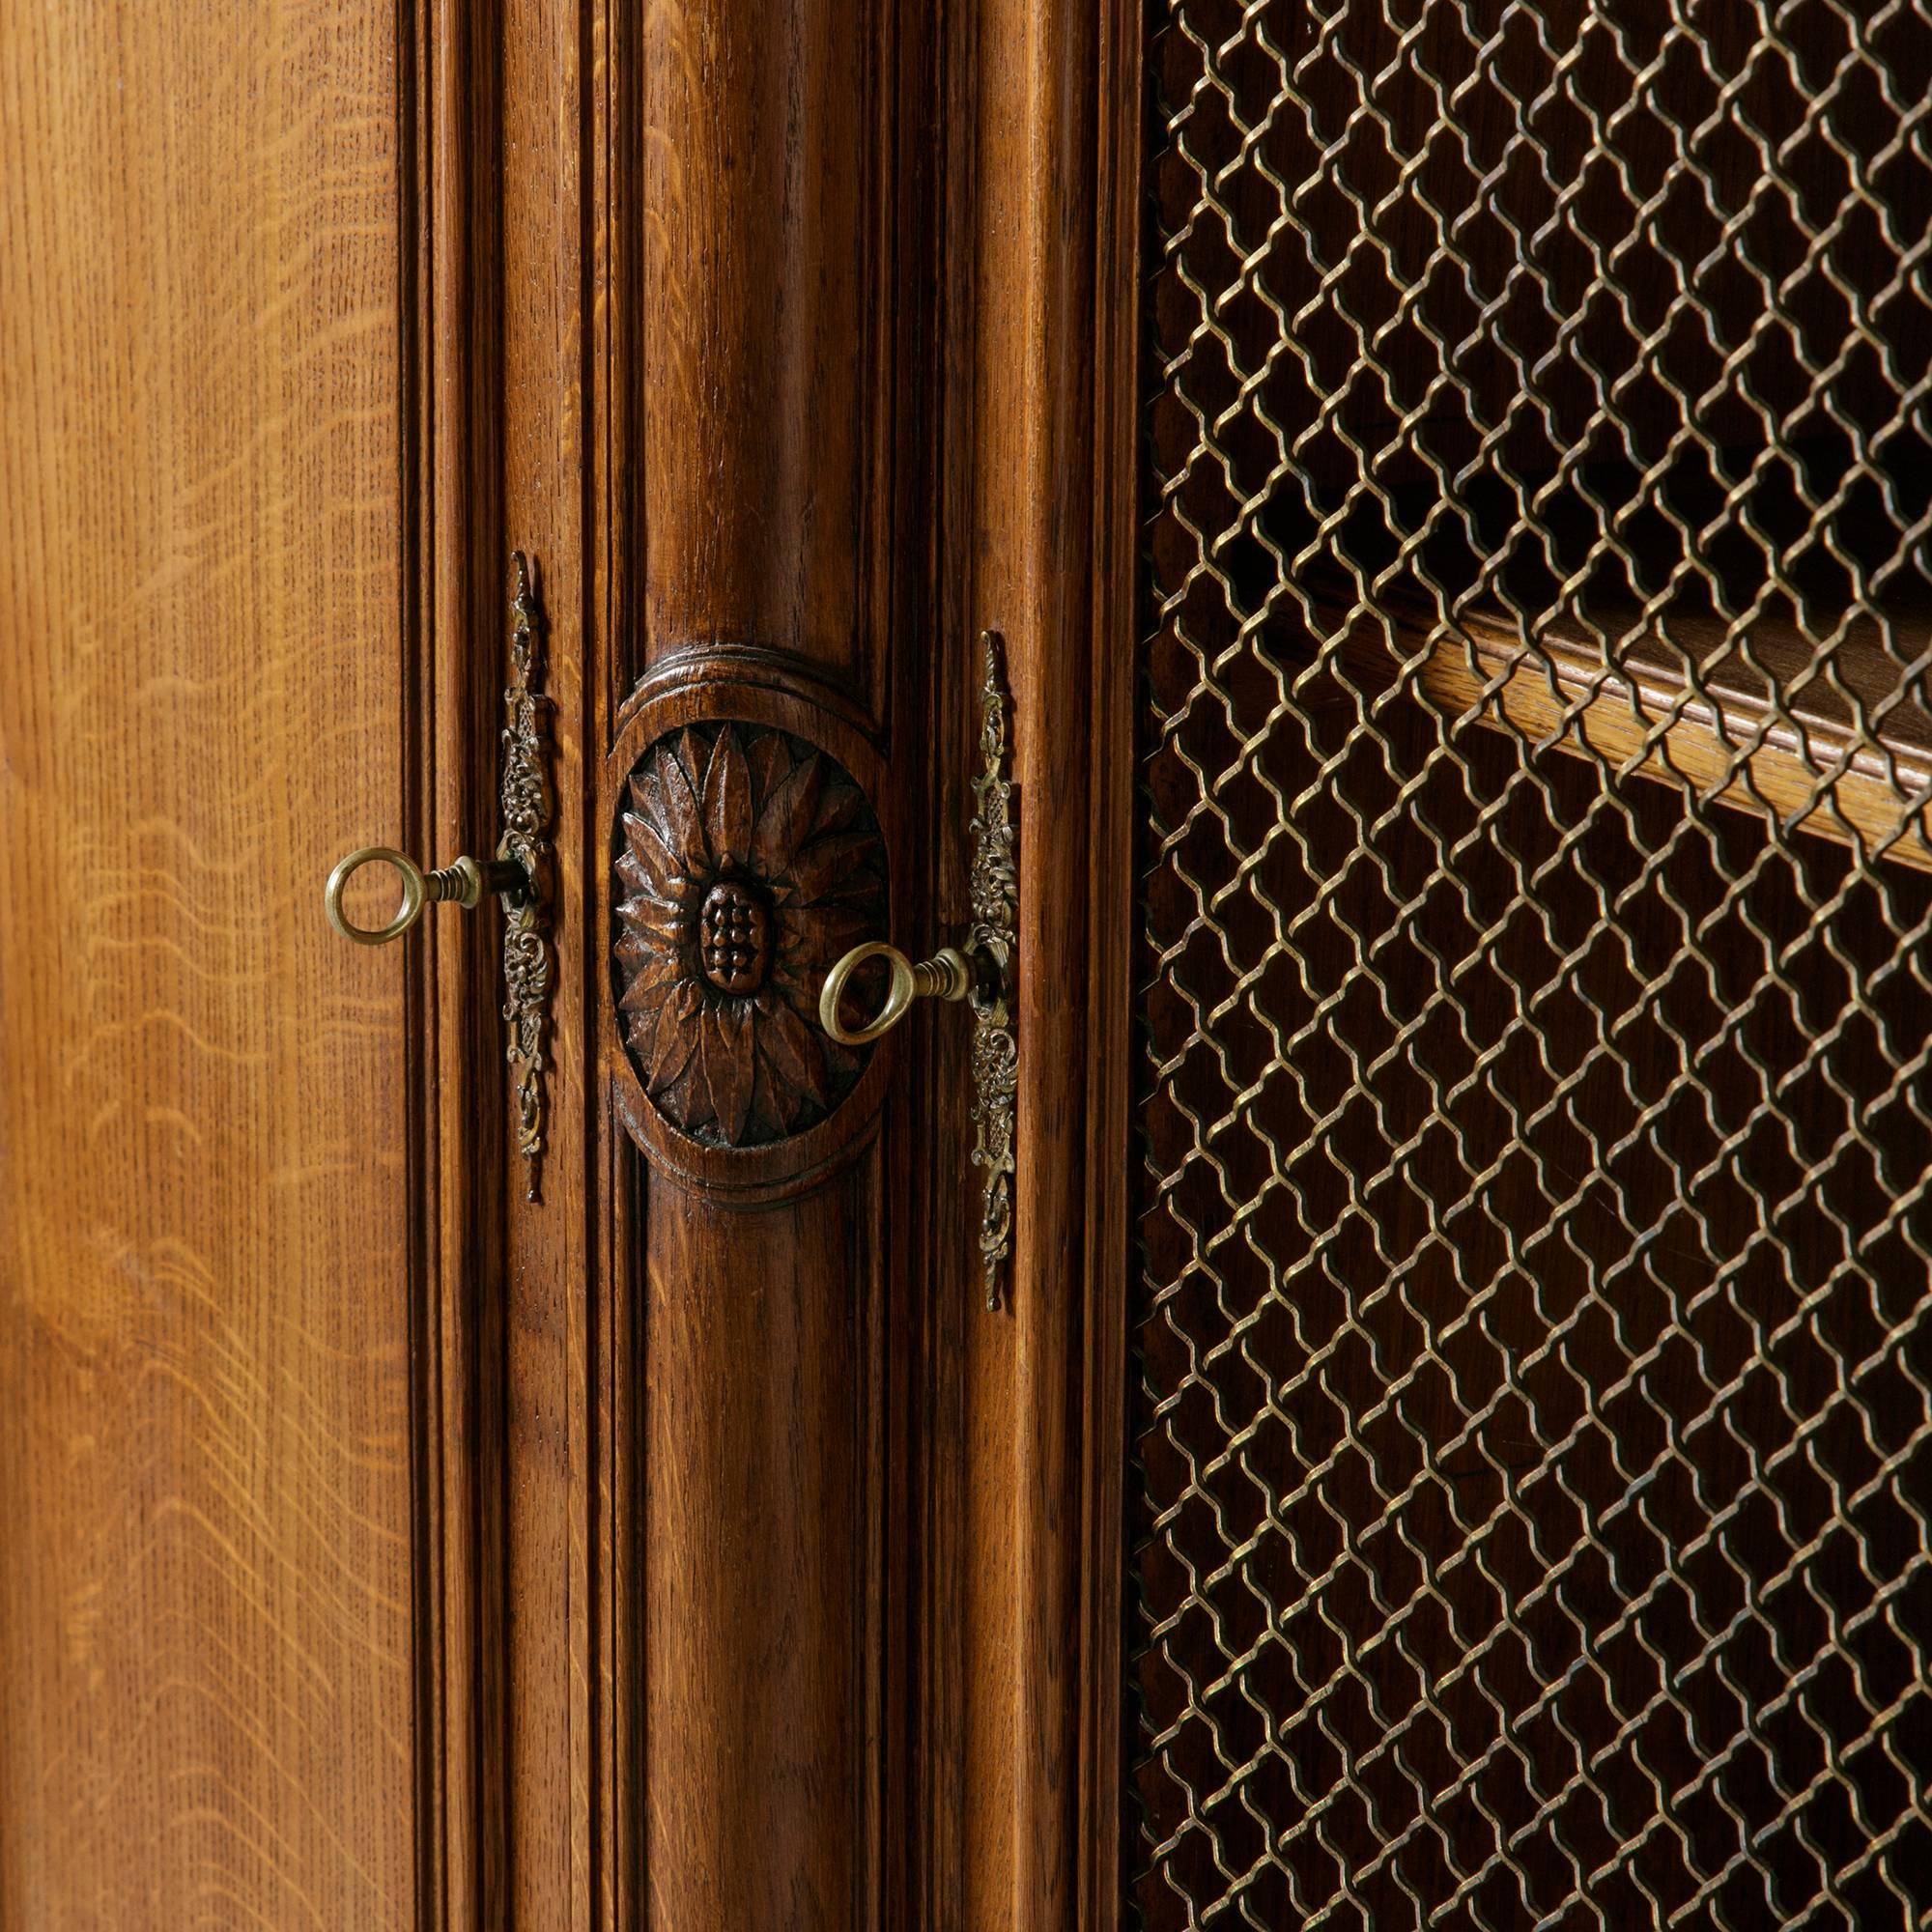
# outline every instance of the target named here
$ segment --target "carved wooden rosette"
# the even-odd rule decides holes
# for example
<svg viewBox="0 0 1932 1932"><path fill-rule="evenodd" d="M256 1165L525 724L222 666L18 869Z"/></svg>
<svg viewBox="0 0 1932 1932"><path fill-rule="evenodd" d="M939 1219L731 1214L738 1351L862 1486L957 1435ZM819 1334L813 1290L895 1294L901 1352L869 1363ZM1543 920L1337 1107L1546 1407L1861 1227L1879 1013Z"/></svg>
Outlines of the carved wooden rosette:
<svg viewBox="0 0 1932 1932"><path fill-rule="evenodd" d="M867 1075L876 1054L837 1044L819 1027L816 999L828 969L848 949L887 933L888 854L878 819L860 777L872 763L864 740L802 693L723 680L670 693L634 715L612 757L611 974L621 1063L615 1069L626 1123L653 1163L685 1180L760 1198L809 1182L867 1133L880 1096Z"/></svg>
<svg viewBox="0 0 1932 1932"><path fill-rule="evenodd" d="M840 953L883 932L887 861L875 814L846 771L813 745L776 727L729 721L674 727L644 750L629 776L628 806L618 820L614 958L617 1005L629 1060L659 1118L704 1146L734 1149L776 1144L827 1119L855 1086L869 1054L841 1047L823 1033L815 1017L818 986Z"/></svg>

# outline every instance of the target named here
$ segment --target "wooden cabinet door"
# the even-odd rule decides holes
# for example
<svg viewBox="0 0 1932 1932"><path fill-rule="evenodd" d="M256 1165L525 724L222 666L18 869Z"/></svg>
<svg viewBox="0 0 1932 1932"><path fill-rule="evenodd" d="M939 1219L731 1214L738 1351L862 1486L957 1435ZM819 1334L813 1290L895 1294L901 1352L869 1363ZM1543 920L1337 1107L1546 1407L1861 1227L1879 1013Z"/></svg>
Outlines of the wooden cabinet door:
<svg viewBox="0 0 1932 1932"><path fill-rule="evenodd" d="M1113 1370L1127 1388L1125 1906L1143 1927L1906 1927L1925 1919L1932 1597L1932 1299L1927 1296L1932 596L1925 259L1932 184L1918 134L1932 69L1926 8L1402 5L1178 0L1150 31L1146 89L1143 601L1136 632L1131 1349Z"/></svg>
<svg viewBox="0 0 1932 1932"><path fill-rule="evenodd" d="M7 22L0 476L12 568L0 750L5 1227L1 1231L0 1917L28 1925L1049 1926L1105 1880L1104 1615L1106 1350L1119 1329L1122 1066L1112 1045L1128 850L1114 664L1132 424L1100 405L1131 337L1094 254L1129 119L1097 77L1135 47L1075 6L513 4L495 12L430 0L401 9L14 11ZM839 1047L816 1013L827 966L862 939L926 953L967 925L982 633L1004 646L1020 821L1018 1166L998 1307L985 1308L969 1028L927 1004L876 1048ZM497 916L440 907L391 949L350 949L322 921L321 882L346 851L383 841L435 863L495 846L510 554L534 558L552 830L541 1160L529 1188L509 1088Z"/></svg>
<svg viewBox="0 0 1932 1932"><path fill-rule="evenodd" d="M7 8L0 31L0 520L9 564L0 664L0 1922L23 1927L390 1927L472 1921L460 1748L444 1764L442 1671L465 1662L461 1538L444 1549L445 1493L463 1479L440 1435L464 1396L441 1373L484 1181L460 1102L467 941L443 934L382 952L342 946L322 920L321 884L336 856L373 838L417 847L468 836L436 724L460 709L468 621L434 484L450 467L455 404L431 405L461 340L429 227L449 155L429 84L463 69L463 44L425 12L354 5ZM499 682L493 558L487 685Z"/></svg>

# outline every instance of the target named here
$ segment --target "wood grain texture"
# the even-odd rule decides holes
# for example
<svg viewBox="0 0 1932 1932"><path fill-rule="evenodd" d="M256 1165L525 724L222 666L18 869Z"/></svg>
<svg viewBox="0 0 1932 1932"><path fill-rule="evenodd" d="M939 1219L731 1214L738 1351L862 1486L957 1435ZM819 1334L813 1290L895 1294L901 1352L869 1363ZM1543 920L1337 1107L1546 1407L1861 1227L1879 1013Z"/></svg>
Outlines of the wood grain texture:
<svg viewBox="0 0 1932 1932"><path fill-rule="evenodd" d="M498 920L492 909L480 917L427 920L410 949L410 1226L413 1241L416 1487L415 1556L418 1763L418 1922L440 1926L500 1925L513 1906L510 1612L515 1587L506 1547L509 1215L524 1187L510 1182ZM498 516L503 403L500 43L490 16L456 0L424 0L400 15L405 370L403 639L412 677L406 695L405 815L410 847L440 855L490 847L497 834L501 699L508 665L510 572Z"/></svg>
<svg viewBox="0 0 1932 1932"><path fill-rule="evenodd" d="M1118 1512L1107 1418L1082 1426L1082 1378L1119 1377L1104 1293L1118 1279L1124 1116L1106 1044L1124 1024L1123 948L1089 948L1126 920L1123 760L1093 790L1080 748L1124 732L1127 656L1101 651L1131 593L1132 417L1114 405L1134 357L1130 271L1116 236L1109 274L1130 284L1095 308L1097 43L1072 9L927 18L925 9L515 5L505 21L506 532L551 559L554 678L559 698L564 923L589 935L558 990L558 1080L583 1065L574 1011L597 1041L581 1171L566 1103L544 1213L512 1212L509 1551L518 1609L510 1658L518 1911L573 1923L1064 1924L1079 1894L1103 1924L1113 1861L1081 1834L1107 1814L1114 1715L1103 1636ZM1023 837L1038 840L1033 957L1074 965L1032 981L1034 1173L1011 1317L978 1309L966 1027L919 1012L882 1054L875 1138L835 1148L788 1181L769 1150L677 1148L664 1139L617 1042L610 956L614 817L652 706L674 699L684 721L741 717L746 687L788 693L799 733L852 732L891 851L893 936L924 947L964 922L974 734L972 638L999 626L1031 682L1019 704ZM1131 221L1134 80L1115 75L1107 222ZM1084 574L1099 554L1113 586L1096 613ZM1095 380L1108 391L1103 454L1092 447ZM1139 61L1123 9L1107 58Z"/></svg>
<svg viewBox="0 0 1932 1932"><path fill-rule="evenodd" d="M0 1920L11 1926L396 1926L416 1917L405 961L338 945L320 917L319 881L345 846L408 829L399 773L411 678L398 639L402 416L397 25L389 8L296 5L270 13L7 8L0 30L0 492L10 571L0 749Z"/></svg>
<svg viewBox="0 0 1932 1932"><path fill-rule="evenodd" d="M715 1211L684 1189L654 1189L648 1226L643 1513L646 1671L647 1923L661 1927L863 1923L877 1914L866 1812L877 1797L866 1776L868 1656L878 1637L865 1560L878 1458L874 1438L880 1395L874 1271L854 1259L879 1243L876 1163L868 1161L781 1214Z"/></svg>
<svg viewBox="0 0 1932 1932"><path fill-rule="evenodd" d="M932 327L933 59L923 9L699 2L582 15L598 65L584 102L584 548L591 562L582 651L601 765L587 790L582 854L599 1070L598 1156L579 1226L588 1279L583 1516L587 1544L578 1653L590 1662L582 1910L611 1925L897 1923L918 1833L907 1763L909 1387L902 1364L919 1344L926 1286L909 1263L919 1190L903 1180L896 1045L880 1050L823 1120L763 1146L706 1145L656 1112L623 1054L611 994L614 831L635 761L661 729L730 719L778 730L831 753L866 792L887 847L891 930L914 946L926 941L929 896L912 840L929 766L925 731L935 582L929 499L939 345Z"/></svg>
<svg viewBox="0 0 1932 1932"><path fill-rule="evenodd" d="M730 1151L791 1141L838 1110L871 1056L827 1040L816 1020L815 995L835 962L853 946L882 939L886 899L885 846L867 796L831 754L777 728L728 720L667 730L635 762L619 804L614 981L627 1055L651 1106L680 1136Z"/></svg>
<svg viewBox="0 0 1932 1932"><path fill-rule="evenodd" d="M1009 1315L964 1324L955 1373L963 1378L958 1438L934 1448L933 1509L959 1556L937 1614L954 1634L962 1700L957 1830L933 1923L968 1929L1118 1925L1119 1605L1126 1157L1127 952L1132 903L1128 820L1131 747L1140 20L1131 8L997 3L976 11L956 51L960 128L952 164L970 185L957 217L972 266L963 384L972 399L959 527L968 621L1006 638L1013 690L1020 832L1019 1097L1014 1263Z"/></svg>
<svg viewBox="0 0 1932 1932"><path fill-rule="evenodd" d="M623 684L634 682L662 652L696 641L760 641L796 648L883 714L883 644L893 607L895 315L884 295L895 270L892 230L895 9L802 0L775 8L696 0L644 9L638 77L643 128L639 450L644 504L641 636L624 641Z"/></svg>
<svg viewBox="0 0 1932 1932"><path fill-rule="evenodd" d="M1900 681L1899 657L1872 617L1851 618L1828 664L1795 627L1766 620L1742 634L1749 656L1733 647L1729 628L1710 618L1676 617L1658 635L1625 613L1592 611L1592 630L1551 628L1531 647L1502 615L1470 611L1462 621L1463 636L1435 638L1428 627L1398 633L1397 650L1420 659L1415 681L1439 707L1483 724L1675 785L1687 784L1723 805L1919 869L1932 869L1927 800L1932 791L1932 726L1917 691ZM1393 667L1386 642L1358 628L1346 639L1350 659L1387 673ZM1921 624L1908 627L1907 642L1923 633Z"/></svg>
<svg viewBox="0 0 1932 1932"><path fill-rule="evenodd" d="M882 1614L879 1559L888 1233L877 1122L891 1050L877 1051L825 1119L766 1144L736 1146L685 1134L647 1094L625 1050L614 1005L606 1021L610 1198L628 1202L613 1225L610 1268L620 1284L611 1371L630 1424L611 1444L632 1508L611 1524L632 1610L619 1635L641 1757L619 1804L636 1817L639 1858L629 1877L641 1924L677 1928L719 1912L727 1923L873 1923L881 1911L880 1719L875 1707ZM670 687L637 714L606 768L605 811L623 814L639 747L664 741L664 706L712 716L751 711L754 690L713 664L712 675ZM704 1003L694 1056L712 1018L735 1006L726 995ZM628 888L615 871L598 931L616 937L610 907ZM790 730L807 722L808 700L785 694ZM850 744L838 744L838 763L865 766Z"/></svg>
<svg viewBox="0 0 1932 1932"><path fill-rule="evenodd" d="M611 1831L591 1808L605 1794L594 1770L610 1741L601 1727L606 1676L598 1657L611 1626L596 1593L609 1582L591 1557L605 1511L589 1361L609 1284L601 1242L590 1094L602 948L589 938L596 880L606 864L600 830L593 858L586 768L594 773L601 722L586 676L601 626L591 571L589 492L602 475L587 460L595 394L584 362L598 298L587 278L595 180L585 125L607 77L596 53L609 25L604 8L569 0L516 0L494 12L499 130L493 180L499 255L487 300L501 331L496 392L498 508L489 537L496 560L520 546L535 557L548 630L548 683L555 804L555 955L548 1150L541 1202L530 1205L513 1188L504 1228L500 1358L481 1362L500 1450L486 1501L497 1510L501 1544L500 1742L505 1873L502 1921L581 1931L603 1912L599 1861Z"/></svg>

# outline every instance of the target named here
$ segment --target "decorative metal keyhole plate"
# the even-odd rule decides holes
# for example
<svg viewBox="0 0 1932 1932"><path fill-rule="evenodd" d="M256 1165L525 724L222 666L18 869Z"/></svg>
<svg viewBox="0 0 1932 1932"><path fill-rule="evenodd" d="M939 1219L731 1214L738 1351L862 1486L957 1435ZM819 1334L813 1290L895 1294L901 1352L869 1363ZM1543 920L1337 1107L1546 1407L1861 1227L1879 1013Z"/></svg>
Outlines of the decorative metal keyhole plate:
<svg viewBox="0 0 1932 1932"><path fill-rule="evenodd" d="M816 1024L816 996L829 966L849 948L884 934L888 861L876 815L840 763L802 739L767 725L724 722L679 726L651 742L633 767L617 827L614 972L620 1029L628 1057L652 1105L670 1126L709 1147L753 1148L786 1140L824 1120L853 1089L870 1054L834 1043Z"/></svg>

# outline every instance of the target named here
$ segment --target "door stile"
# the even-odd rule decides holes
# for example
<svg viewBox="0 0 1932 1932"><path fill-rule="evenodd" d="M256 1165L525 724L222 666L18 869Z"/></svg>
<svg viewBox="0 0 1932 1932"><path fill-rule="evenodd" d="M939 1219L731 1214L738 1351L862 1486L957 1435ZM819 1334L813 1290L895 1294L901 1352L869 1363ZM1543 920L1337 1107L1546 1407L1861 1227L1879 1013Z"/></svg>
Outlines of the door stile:
<svg viewBox="0 0 1932 1932"><path fill-rule="evenodd" d="M1130 5L1009 4L980 9L963 52L973 72L970 156L954 152L973 182L969 553L964 563L969 625L1002 634L1012 677L1021 850L1020 1087L1012 1292L1008 1312L968 1322L963 1338L964 1473L949 1498L963 1514L959 1623L966 1710L957 1922L969 1928L1118 1926L1119 1703L1128 1030L1131 928L1132 623L1136 555L1140 11Z"/></svg>
<svg viewBox="0 0 1932 1932"><path fill-rule="evenodd" d="M780 1889L799 1888L840 1923L946 1927L1113 1923L1127 997L1139 33L1127 7L904 11L882 0L857 24L811 10L784 22L717 0L671 23L625 7L513 8L504 44L504 534L545 563L559 779L555 1127L543 1205L510 1208L506 1568L517 1611L507 1666L519 1910L548 1898L577 1925L673 1924L702 1896L756 1922ZM980 1307L967 1029L923 1010L880 1051L893 1097L790 1175L783 1155L691 1148L664 1129L613 1010L614 841L639 762L686 724L779 729L838 756L875 809L890 858L889 937L925 951L966 923L979 631L1001 634L1011 678L1022 847L1022 1113L1014 1258L1005 1309ZM809 1616L774 1650L759 1632L778 1580L746 1526L778 1522L781 1498L803 1524L786 1563L810 1569L834 1550L846 1635ZM734 1672L787 1705L801 1760L779 1775L753 1714L724 1694ZM775 1448L712 1426L718 1404L778 1417ZM781 1300L773 1257L816 1250L810 1287ZM782 446L801 395L818 431L809 466ZM845 74L834 122L811 120L826 71ZM817 1837L784 1822L798 1787L813 1794ZM786 1350L782 1389L755 1350ZM747 1283L760 1316L730 1310Z"/></svg>
<svg viewBox="0 0 1932 1932"><path fill-rule="evenodd" d="M509 1161L495 922L425 921L420 946L405 949L412 1063L409 1199L418 1205L411 1242L415 1491L416 1752L419 1803L417 1923L429 1928L488 1927L506 1923L507 1786L501 1696L504 1669L502 1395L504 1239ZM487 17L447 0L422 0L398 14L398 95L402 158L404 604L399 618L408 669L403 746L410 850L462 851L497 819L499 715L507 639L507 555L500 554L497 424L500 417L497 44Z"/></svg>
<svg viewBox="0 0 1932 1932"><path fill-rule="evenodd" d="M882 1046L826 1097L780 1095L785 1119L725 1115L711 1089L658 1080L615 1006L638 961L637 875L617 873L639 791L703 781L711 757L745 760L755 802L810 765L829 814L818 831L862 855L834 895L921 945L930 917L923 850L932 614L933 260L932 57L922 11L879 4L857 24L819 7L785 15L713 3L674 16L634 9L581 16L582 439L554 460L579 466L584 610L567 620L582 756L562 812L583 1032L558 1013L558 1059L579 1054L594 1130L583 1198L551 1209L551 1260L530 1209L530 1281L552 1274L551 1333L582 1339L547 1345L583 1420L564 1481L582 1538L567 1610L585 1728L544 1758L575 1778L573 1908L603 1923L774 1922L802 1910L844 1925L896 1923L913 1837L905 1753L912 1391L927 1286L912 1265L922 1195L900 1167L917 1097L910 1039ZM511 489L544 524L536 451L511 428ZM719 892L731 884L710 845L679 854ZM692 996L736 1025L717 983ZM541 1389L534 1296L527 1386ZM645 889L682 893L682 869Z"/></svg>
<svg viewBox="0 0 1932 1932"><path fill-rule="evenodd" d="M606 1323L608 1222L619 1208L599 1169L593 1058L604 956L594 911L602 842L591 803L603 728L596 668L606 627L597 576L603 436L595 355L608 311L599 247L601 137L613 63L600 56L616 25L605 9L572 0L521 0L503 11L501 57L502 351L501 550L526 549L537 566L547 634L544 687L554 786L554 939L545 1150L534 1202L520 1179L508 1187L503 1351L505 1674L502 1721L511 1802L506 1830L511 1922L584 1928L601 1921L621 1864L622 1820L598 1805L611 1750L608 1665L600 1653L614 1623L597 1539L615 1503L607 1485L611 1464L596 1434L600 1399L631 1380L595 1355Z"/></svg>
<svg viewBox="0 0 1932 1932"><path fill-rule="evenodd" d="M1131 1140L1132 967L1138 896L1133 819L1136 757L1134 710L1142 498L1140 434L1142 251L1148 227L1143 187L1145 9L1131 0L1107 0L1099 10L1094 391L1094 597L1092 626L1091 952L1088 964L1087 1259L1083 1374L1080 1726L1079 1926L1086 1932L1111 1932L1122 1925L1124 1584L1126 1570L1125 1471Z"/></svg>

